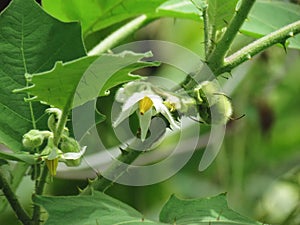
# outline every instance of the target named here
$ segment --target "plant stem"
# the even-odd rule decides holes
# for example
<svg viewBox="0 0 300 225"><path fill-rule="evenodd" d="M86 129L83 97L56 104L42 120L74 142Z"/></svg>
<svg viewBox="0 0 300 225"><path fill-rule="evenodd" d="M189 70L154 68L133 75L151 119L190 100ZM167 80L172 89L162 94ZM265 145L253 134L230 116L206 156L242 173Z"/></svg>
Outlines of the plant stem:
<svg viewBox="0 0 300 225"><path fill-rule="evenodd" d="M151 136L149 137L142 143L140 139L136 138L126 149L122 150L122 154L117 157L114 161L102 174L104 174L97 178L86 187L80 194L90 194L94 190L101 191L105 191L115 183L120 177L126 173L130 165L134 162L137 157L152 147L154 143L156 143L164 134L166 130L166 124L158 118L154 118L151 123L150 130ZM114 179L108 179L105 177L112 178ZM140 150L133 150L138 149Z"/></svg>
<svg viewBox="0 0 300 225"><path fill-rule="evenodd" d="M280 43L284 45L287 39L292 37L295 35L300 33L300 20L299 20L271 33L261 38L260 38L246 46L241 49L235 53L225 58L223 66L214 71L215 75L219 75L225 72L229 72L234 68L244 62L252 58L253 56L274 45Z"/></svg>
<svg viewBox="0 0 300 225"><path fill-rule="evenodd" d="M207 7L204 7L202 10L203 15L204 31L204 35L205 49L205 53L206 61L211 53L212 49L211 37L211 33L210 29L208 16Z"/></svg>
<svg viewBox="0 0 300 225"><path fill-rule="evenodd" d="M57 127L54 133L53 142L56 147L58 147L58 146L60 139L68 118L68 114L71 103L71 101L70 100L68 105L67 103L65 107L62 111L61 117L59 118L58 122ZM36 180L35 189L35 195L42 195L44 191L45 186L49 171L45 163L42 166L42 173L40 177ZM33 215L32 216L32 220L35 225L39 225L40 223L40 214L41 214L40 210L41 210L40 206L36 205L34 205Z"/></svg>
<svg viewBox="0 0 300 225"><path fill-rule="evenodd" d="M116 182L118 178L120 178L126 171L126 167L125 169L124 164L130 165L136 160L139 155L143 153L143 151L137 151L129 149L126 149L122 154L117 157L116 161L113 162L110 167L109 167L105 170L104 174L108 174L109 177L111 177L111 174L116 174L115 178L114 180L110 180L106 178L103 176L101 176L96 180L91 183L90 187L95 190L104 192ZM83 192L88 192L91 191L87 189Z"/></svg>
<svg viewBox="0 0 300 225"><path fill-rule="evenodd" d="M48 169L45 164L43 165L42 166L42 173L38 180L36 180L35 191L35 195L42 195L44 191L45 186L48 175ZM33 224L38 225L40 224L40 220L41 208L40 206L35 204L34 207L32 217Z"/></svg>
<svg viewBox="0 0 300 225"><path fill-rule="evenodd" d="M20 183L24 177L25 174L29 166L28 164L21 162L17 162L12 172L13 176L11 186L12 191L15 192L17 189ZM8 202L6 200L0 208L0 213L4 211L6 209L7 205Z"/></svg>
<svg viewBox="0 0 300 225"><path fill-rule="evenodd" d="M66 125L68 118L69 110L71 107L72 101L70 100L66 105L62 111L61 117L59 118L56 130L55 130L53 138L53 142L56 147L58 147L59 142L63 131Z"/></svg>
<svg viewBox="0 0 300 225"><path fill-rule="evenodd" d="M236 12L234 16L232 18L225 32L220 40L216 45L216 46L208 59L208 64L213 71L222 66L223 65L225 56L231 45L236 35L249 14L250 10L255 2L255 0L242 0L239 8Z"/></svg>
<svg viewBox="0 0 300 225"><path fill-rule="evenodd" d="M91 50L88 53L89 56L93 55L97 55L105 52L113 47L126 37L131 34L133 33L141 27L146 23L148 19L146 15L142 15L138 17L129 22L111 34L107 37Z"/></svg>
<svg viewBox="0 0 300 225"><path fill-rule="evenodd" d="M14 192L8 182L5 178L0 169L0 189L2 189L3 193L7 199L12 208L20 221L25 225L31 225L31 220L29 216L22 206L21 205L16 196Z"/></svg>

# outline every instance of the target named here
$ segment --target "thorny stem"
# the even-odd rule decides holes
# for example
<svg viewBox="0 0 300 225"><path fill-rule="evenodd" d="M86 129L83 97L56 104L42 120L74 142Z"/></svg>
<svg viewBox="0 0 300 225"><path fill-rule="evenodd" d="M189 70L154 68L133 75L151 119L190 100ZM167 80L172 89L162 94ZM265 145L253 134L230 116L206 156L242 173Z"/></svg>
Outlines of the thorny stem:
<svg viewBox="0 0 300 225"><path fill-rule="evenodd" d="M2 189L3 193L14 211L20 221L25 225L31 225L31 219L27 213L21 205L17 198L17 197L3 174L2 173L1 169L0 171L0 189Z"/></svg>
<svg viewBox="0 0 300 225"><path fill-rule="evenodd" d="M35 195L42 195L44 191L45 186L48 175L48 169L45 164L43 165L42 166L42 173L38 180L36 180L35 191ZM37 225L41 224L40 223L41 207L40 206L35 204L33 210L32 218L33 224Z"/></svg>
<svg viewBox="0 0 300 225"><path fill-rule="evenodd" d="M203 15L204 31L204 35L205 49L205 53L206 61L212 50L211 33L210 27L209 24L208 16L207 7L204 7L202 10Z"/></svg>
<svg viewBox="0 0 300 225"><path fill-rule="evenodd" d="M255 2L255 0L242 0L239 8L235 13L235 14L231 20L225 32L218 43L216 45L207 62L211 69L214 71L221 67L224 61L225 56L239 30L246 19L250 11L250 10Z"/></svg>
<svg viewBox="0 0 300 225"><path fill-rule="evenodd" d="M129 35L133 33L141 27L147 22L148 17L145 15L141 15L123 26L111 34L91 50L88 53L89 56L96 55L98 55L105 52L113 47L122 40Z"/></svg>
<svg viewBox="0 0 300 225"><path fill-rule="evenodd" d="M225 58L223 66L214 70L215 75L219 75L225 72L230 72L231 70L239 65L244 62L250 59L257 54L270 47L276 44L280 43L284 45L285 45L287 39L292 37L300 33L300 20L299 20L271 33L261 38L260 38L246 46L241 49L235 53Z"/></svg>
<svg viewBox="0 0 300 225"><path fill-rule="evenodd" d="M58 146L62 133L67 122L69 109L70 107L71 101L69 101L70 103L66 105L62 112L61 116L58 121L57 127L54 133L53 142L56 147L58 147ZM47 166L46 168L46 164L42 164L42 173L38 180L36 182L35 188L36 186L35 194L37 195L41 195L43 194L48 175L49 172ZM34 205L34 209L32 219L36 225L40 224L40 210L41 210L40 206L36 205Z"/></svg>
<svg viewBox="0 0 300 225"><path fill-rule="evenodd" d="M122 152L104 172L97 178L88 185L80 194L91 194L93 190L102 191L106 191L110 187L121 177L127 172L130 166L135 160L137 157L152 147L152 145L158 141L164 134L166 130L166 126L158 119L154 118L152 121L150 128L151 136L143 142L138 138L133 141L126 149L122 149ZM153 126L155 131L151 132ZM112 177L114 179L107 179ZM139 150L133 150L137 148Z"/></svg>
<svg viewBox="0 0 300 225"><path fill-rule="evenodd" d="M111 174L115 174L115 176L114 180L112 180L108 179L103 176L99 176L95 181L93 181L89 187L83 191L83 194L89 193L91 188L94 190L101 191L105 192L108 188L112 186L126 171L127 167L133 163L137 158L137 157L143 153L143 151L137 151L129 149L125 149L127 150L121 150L123 151L111 165L105 170L104 174L109 175L107 176L111 177Z"/></svg>

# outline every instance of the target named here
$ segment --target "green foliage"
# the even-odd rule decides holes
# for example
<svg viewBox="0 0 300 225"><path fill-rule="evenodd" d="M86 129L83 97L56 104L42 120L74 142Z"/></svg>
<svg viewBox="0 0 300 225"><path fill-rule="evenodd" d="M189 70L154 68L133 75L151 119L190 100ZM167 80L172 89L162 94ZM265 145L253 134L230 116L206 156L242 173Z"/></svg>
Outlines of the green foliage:
<svg viewBox="0 0 300 225"><path fill-rule="evenodd" d="M158 66L160 62L146 62L141 60L152 56L150 52L138 53L127 51L117 54L104 54L100 56L86 56L82 36L95 35L96 40L101 39L108 33L116 28L124 28L123 24L141 15L146 15L147 19L141 26L161 17L183 18L202 22L203 15L207 16L207 24L204 45L210 45L206 55L210 54L215 46L221 46L220 54L216 54L216 67L235 60L235 54L224 59L244 19L249 15L241 31L245 34L254 37L261 37L295 21L300 21L300 6L281 2L260 1L256 3L250 14L248 14L251 4L243 4L248 1L239 1L247 10L241 10L244 17L238 17L239 13L235 13L237 0L193 0L119 0L115 1L103 0L43 0L43 7L51 16L45 13L34 0L14 0L0 16L0 97L0 143L4 143L13 153L0 151L0 188L23 224L28 224L29 219L38 224L41 218L39 208L36 204L30 216L19 202L15 190L31 164L32 169L29 173L35 181L35 195L32 200L46 209L49 215L46 225L57 224L146 224L224 224L257 225L261 224L239 214L228 207L225 193L209 198L201 198L182 200L173 195L165 205L160 214L160 222L144 219L143 215L129 206L101 192L92 189L101 190L101 182L106 182L100 175L97 179L99 185L90 186L91 195L49 197L43 196L43 190L47 180L48 166L51 175L55 175L59 158L69 166L78 166L85 151L67 130L68 113L72 108L86 103L94 98L106 96L112 88L124 83L143 78L130 73L146 67ZM208 90L212 96L202 94L204 87L199 87L198 92L188 88L187 92L192 91L199 104L205 102L205 121L209 121L210 111L215 107L220 114L220 121L225 124L231 115L231 102L221 93ZM223 182L232 179L233 186L244 182L240 177L244 171L239 160L245 156L237 157L241 151L228 157L231 161L219 166L219 175L217 182ZM285 141L291 142L285 134L289 132L297 133L297 129L282 133L281 128L277 128L276 140L285 139L275 143L277 147L265 150L266 158L272 153L274 160L284 155L280 145ZM142 143L138 138L138 143L142 145L145 152L165 133L165 123L158 127L153 122L154 129L149 131L151 137ZM300 49L300 39L295 34L300 32L300 28L293 26L295 33L285 31L281 45L290 37L288 47ZM58 108L61 112L59 116L51 114L48 123L51 132L46 138L38 133L46 127L45 105ZM127 151L130 147L122 151L117 163L132 163L142 151ZM113 164L101 174L115 173L117 178L128 171ZM251 55L247 59L269 47L270 38L261 44L260 48L254 44ZM251 152L247 157L256 160L254 156L263 147L257 147L255 139L251 144ZM168 110L172 119L176 101L170 102ZM21 162L12 170L6 160ZM224 36L225 41L219 38L227 27L234 28ZM224 99L223 103L208 104L209 96L213 101ZM243 62L236 60L231 68L223 71L229 71ZM106 190L115 182L107 180ZM162 106L166 105L167 94L161 101ZM291 90L284 99L286 102L290 100ZM97 120L102 122L105 115L98 115ZM241 150L246 148L233 142L231 149L237 144ZM284 118L288 104L281 112ZM129 28L124 38L133 33ZM142 126L142 140L146 133ZM149 114L148 123L155 114ZM283 128L286 124L285 119L280 124ZM189 188L188 194L197 193ZM236 19L236 23L229 23L232 18ZM77 121L85 119L83 114ZM297 96L297 86L293 95ZM99 31L105 31L98 37ZM228 171L234 173L231 178ZM253 80L254 86L259 82ZM295 144L299 140L294 137Z"/></svg>
<svg viewBox="0 0 300 225"><path fill-rule="evenodd" d="M0 143L3 143L12 150L17 151L22 149L21 141L23 134L32 128L42 117L44 113L44 108L39 103L35 103L32 107L26 102L24 102L24 98L30 97L24 93L12 94L13 89L21 88L27 85L24 75L27 73L36 73L48 70L53 67L54 63L59 60L66 61L85 55L80 33L80 27L78 23L65 24L60 22L43 12L37 4L32 0L14 0L4 12L0 16L0 49L1 55L0 62L1 66L0 75Z"/></svg>
<svg viewBox="0 0 300 225"><path fill-rule="evenodd" d="M93 194L89 196L78 196L50 197L36 196L34 199L35 202L43 206L50 215L45 225L59 224L63 222L65 225L94 224L100 224L107 225L123 223L124 224L164 224L174 224L174 223L183 225L194 224L205 224L209 223L214 224L221 224L258 225L262 224L245 217L228 208L225 193L214 197L189 200L183 200L179 199L173 195L161 210L160 217L160 222L151 221L143 218L141 214L129 206L101 192L93 192Z"/></svg>
<svg viewBox="0 0 300 225"><path fill-rule="evenodd" d="M217 42L217 35L213 33L219 31L223 28L227 27L235 11L237 0L209 0L209 3L207 11L208 11L208 16L210 27L210 29L212 33L213 40L215 42Z"/></svg>
<svg viewBox="0 0 300 225"><path fill-rule="evenodd" d="M128 74L132 71L148 66L157 66L157 63L138 61L143 58L152 56L148 53L140 54L129 52L124 52L119 54L106 54L99 57L97 56L85 57L71 62L65 63L58 62L52 70L38 74L34 74L31 79L31 82L35 85L20 90L26 90L31 94L37 96L36 100L42 101L59 108L67 110L93 99L98 96L103 96L107 90L119 84L140 78L139 76L135 76ZM80 95L80 98L76 98L77 102L73 102L74 95L77 87L82 77L85 73L92 74L92 76L86 76L85 79L89 79L84 82L88 86L81 87L86 89L81 89L83 95ZM98 91L98 87L102 87L102 90Z"/></svg>
<svg viewBox="0 0 300 225"><path fill-rule="evenodd" d="M300 6L295 4L285 2L275 1L259 1L255 3L253 8L248 18L242 27L241 32L250 36L256 37L260 37L264 35L268 34L279 29L284 26L296 21L300 21ZM289 39L287 47L292 48L300 49L300 36L296 36Z"/></svg>
<svg viewBox="0 0 300 225"><path fill-rule="evenodd" d="M160 214L160 221L167 223L174 224L174 223L179 224L209 224L207 223L216 224L228 224L251 225L259 225L262 223L256 222L241 215L232 210L228 207L225 193L217 196L208 198L195 199L187 200L182 200L173 195L166 204L163 208Z"/></svg>
<svg viewBox="0 0 300 225"><path fill-rule="evenodd" d="M49 218L45 225L63 224L68 225L79 225L86 224L95 225L99 224L103 225L120 224L127 224L142 225L146 223L149 224L159 224L161 223L152 222L148 220L144 220L142 215L137 211L129 206L101 192L95 192L91 195L87 196L83 195L84 196L49 197L37 196L33 199L36 203L41 205L47 210L49 214Z"/></svg>
<svg viewBox="0 0 300 225"><path fill-rule="evenodd" d="M35 159L34 156L27 153L8 153L0 151L0 157L3 159L9 160L16 161L26 162L27 164L31 165L35 163Z"/></svg>
<svg viewBox="0 0 300 225"><path fill-rule="evenodd" d="M89 0L85 1L77 0L69 0L65 1L55 0L42 0L43 6L46 11L53 16L65 22L74 21L81 21L83 29L84 36L108 27L112 25L137 16L145 14L150 18L156 18L164 16L169 16L183 18L196 19L199 17L197 11L190 1L186 0L182 1L174 0L169 1L163 0L121 0L115 1L99 0L95 1Z"/></svg>

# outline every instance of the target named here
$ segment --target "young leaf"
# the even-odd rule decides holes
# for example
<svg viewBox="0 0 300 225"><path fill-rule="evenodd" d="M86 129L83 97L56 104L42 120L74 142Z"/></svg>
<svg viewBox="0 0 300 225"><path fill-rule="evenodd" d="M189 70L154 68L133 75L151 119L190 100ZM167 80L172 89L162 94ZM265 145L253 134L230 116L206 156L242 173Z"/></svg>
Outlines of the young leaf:
<svg viewBox="0 0 300 225"><path fill-rule="evenodd" d="M22 149L21 139L23 134L32 129L35 123L41 119L45 109L38 103L34 103L32 107L23 100L29 96L23 93L13 94L13 90L26 86L26 81L24 75L27 73L37 73L51 69L57 60L68 61L85 55L84 45L82 44L80 27L78 23L62 23L46 14L34 0L13 0L9 6L0 15L0 66L1 64L0 74L0 143L3 143L12 150L17 151Z"/></svg>
<svg viewBox="0 0 300 225"><path fill-rule="evenodd" d="M247 35L254 37L260 37L270 33L284 26L296 21L300 20L300 6L295 4L285 2L273 1L259 1L254 4L253 9L252 9L248 18L242 27L241 32ZM298 35L293 38L291 33L291 38L288 40L290 44L286 47L300 49L300 36Z"/></svg>
<svg viewBox="0 0 300 225"><path fill-rule="evenodd" d="M63 2L59 0L43 0L42 4L44 8L48 13L61 20L66 22L73 21L81 21L83 29L83 33L85 37L89 34L108 27L112 25L143 14L147 15L149 19L165 16L173 17L186 18L197 20L199 20L199 13L198 11L189 0L180 1L178 0L172 0L168 1L164 0L123 0L113 1L101 0L97 1L89 0L84 1L80 0L64 0Z"/></svg>
<svg viewBox="0 0 300 225"><path fill-rule="evenodd" d="M160 214L160 221L163 222L173 224L205 224L219 224L252 225L262 225L262 223L257 222L247 218L230 209L227 204L226 198L226 194L221 194L214 197L209 198L205 198L186 200L182 200L173 195L168 201L163 208Z"/></svg>
<svg viewBox="0 0 300 225"><path fill-rule="evenodd" d="M8 153L0 151L0 159L3 159L15 161L26 162L28 164L32 165L36 162L34 156L28 153Z"/></svg>
<svg viewBox="0 0 300 225"><path fill-rule="evenodd" d="M93 195L71 196L50 197L40 196L34 196L34 202L44 207L49 214L49 217L45 224L46 225L58 224L71 225L91 224L95 225L99 224L104 225L120 224L129 225L142 225L146 224L157 225L161 224L161 223L144 220L142 215L137 211L129 206L101 192L94 192Z"/></svg>
<svg viewBox="0 0 300 225"><path fill-rule="evenodd" d="M141 77L131 75L130 72L148 66L157 66L157 63L139 61L145 57L151 57L150 53L137 54L132 52L124 52L119 54L106 54L99 56L86 57L70 62L64 63L58 62L52 70L38 74L34 74L32 77L32 83L35 85L20 90L25 90L38 98L35 99L41 101L58 108L62 108L66 109L67 110L79 105L83 104L88 101L93 99L98 96L103 96L107 90L122 83L140 78ZM75 93L81 96L72 104ZM80 90L76 90L79 83L82 85L77 88L81 88ZM101 90L97 89L102 86ZM81 84L80 81L83 76ZM66 106L70 107L67 109Z"/></svg>

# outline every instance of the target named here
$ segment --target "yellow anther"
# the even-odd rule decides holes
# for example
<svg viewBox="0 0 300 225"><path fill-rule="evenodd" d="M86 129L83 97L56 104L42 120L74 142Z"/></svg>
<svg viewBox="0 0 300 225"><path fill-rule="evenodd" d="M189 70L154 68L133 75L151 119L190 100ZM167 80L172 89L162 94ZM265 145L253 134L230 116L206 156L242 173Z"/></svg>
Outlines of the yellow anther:
<svg viewBox="0 0 300 225"><path fill-rule="evenodd" d="M170 112L172 112L176 111L176 108L175 103L165 102L164 101L164 105L168 108Z"/></svg>
<svg viewBox="0 0 300 225"><path fill-rule="evenodd" d="M144 115L144 113L148 111L153 105L153 102L149 97L145 96L144 98L139 101L139 107L141 116L142 115Z"/></svg>
<svg viewBox="0 0 300 225"><path fill-rule="evenodd" d="M52 160L47 160L46 158L45 162L46 160L46 164L51 175L54 176L56 175L56 172L58 164L58 158L56 158Z"/></svg>

